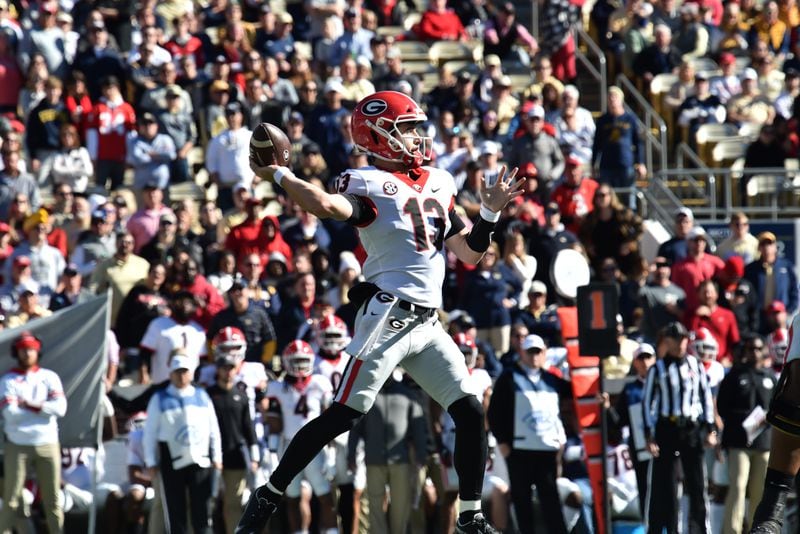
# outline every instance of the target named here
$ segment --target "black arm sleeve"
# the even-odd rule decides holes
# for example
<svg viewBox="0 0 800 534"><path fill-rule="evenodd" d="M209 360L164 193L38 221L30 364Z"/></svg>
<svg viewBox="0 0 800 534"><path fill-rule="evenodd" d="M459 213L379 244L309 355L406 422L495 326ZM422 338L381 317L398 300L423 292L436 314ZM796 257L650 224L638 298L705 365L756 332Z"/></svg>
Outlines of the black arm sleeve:
<svg viewBox="0 0 800 534"><path fill-rule="evenodd" d="M451 225L451 229L445 237L445 241L451 237L461 232L465 227L465 225L461 218L456 214L455 210L450 210L448 215Z"/></svg>
<svg viewBox="0 0 800 534"><path fill-rule="evenodd" d="M351 205L353 209L352 215L345 221L355 226L363 227L374 221L377 216L377 209L373 202L368 198L363 196L351 194L341 194Z"/></svg>
<svg viewBox="0 0 800 534"><path fill-rule="evenodd" d="M466 239L468 245L474 252L482 253L487 250L491 242L491 237L496 224L488 221L479 216L477 220L471 229Z"/></svg>

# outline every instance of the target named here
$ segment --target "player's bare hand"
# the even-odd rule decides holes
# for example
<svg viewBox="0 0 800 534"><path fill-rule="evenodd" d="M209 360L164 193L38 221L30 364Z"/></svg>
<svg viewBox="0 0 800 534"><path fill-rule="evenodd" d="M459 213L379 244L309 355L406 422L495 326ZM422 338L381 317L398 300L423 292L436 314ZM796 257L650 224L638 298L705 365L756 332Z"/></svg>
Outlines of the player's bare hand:
<svg viewBox="0 0 800 534"><path fill-rule="evenodd" d="M515 180L518 169L515 167L509 172L506 166L502 166L498 177L495 183L488 187L484 181L481 182L480 196L483 205L490 210L494 212L499 212L511 201L515 198L524 194L524 188L525 180Z"/></svg>
<svg viewBox="0 0 800 534"><path fill-rule="evenodd" d="M266 181L274 184L274 176L277 171L280 167L277 165L261 166L251 157L249 162L251 170L253 171L257 178L254 182L257 183L258 179Z"/></svg>

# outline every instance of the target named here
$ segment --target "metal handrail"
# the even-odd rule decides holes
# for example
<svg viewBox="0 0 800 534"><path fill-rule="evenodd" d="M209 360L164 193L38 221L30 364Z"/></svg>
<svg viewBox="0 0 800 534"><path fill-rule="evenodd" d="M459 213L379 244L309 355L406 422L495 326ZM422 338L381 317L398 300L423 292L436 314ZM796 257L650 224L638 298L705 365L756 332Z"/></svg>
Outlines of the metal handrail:
<svg viewBox="0 0 800 534"><path fill-rule="evenodd" d="M583 28L577 25L573 25L573 37L575 42L576 58L586 67L589 72L600 84L600 111L604 114L607 110L607 95L608 85L607 62L604 52L600 48ZM582 52L578 46L579 41L585 44L598 60L599 69L595 67L587 55Z"/></svg>
<svg viewBox="0 0 800 534"><path fill-rule="evenodd" d="M728 219L736 212L743 212L753 217L765 217L775 220L788 217L800 217L800 182L798 170L781 167L735 169L727 168L705 168L700 172L714 176L715 186L711 191L716 192L716 183L724 184L724 201L720 204L716 202L703 206L692 206L696 218L714 220ZM668 188L665 182L669 179L686 179L699 169L665 169L658 172L648 185L651 195L658 205L667 204L672 210L682 206L680 197ZM768 204L744 206L733 204L733 191L739 188L738 179L742 176L771 176L775 178L775 184L770 190L759 193L755 201L766 200ZM782 195L793 195L792 199L781 201Z"/></svg>
<svg viewBox="0 0 800 534"><path fill-rule="evenodd" d="M689 160L694 166L692 170L696 169L696 173L706 175L707 186L703 187L695 178L694 173L684 175L695 194L702 194L708 198L711 211L711 217L716 219L717 215L717 193L716 176L712 170L687 143L681 141L676 149L676 168L689 170L685 166L685 158Z"/></svg>
<svg viewBox="0 0 800 534"><path fill-rule="evenodd" d="M658 169L664 169L668 168L668 150L667 129L665 121L662 118L636 88L634 84L623 74L618 74L616 81L618 86L625 89L645 113L644 125L646 145L648 149L647 160L648 170L653 173L656 169L653 166L653 151L654 145L658 145L658 149L660 161ZM656 125L659 131L659 139L656 139L650 130L652 124Z"/></svg>

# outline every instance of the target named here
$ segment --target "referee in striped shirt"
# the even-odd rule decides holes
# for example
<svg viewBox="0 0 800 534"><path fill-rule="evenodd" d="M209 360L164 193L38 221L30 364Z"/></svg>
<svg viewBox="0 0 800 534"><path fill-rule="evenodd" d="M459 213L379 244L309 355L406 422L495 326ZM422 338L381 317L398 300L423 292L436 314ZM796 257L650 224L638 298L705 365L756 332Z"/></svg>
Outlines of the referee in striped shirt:
<svg viewBox="0 0 800 534"><path fill-rule="evenodd" d="M653 459L649 475L650 497L647 508L648 533L678 533L679 514L676 470L678 458L682 463L684 491L689 497L689 533L710 533L704 448L716 445L716 431L711 393L702 362L686 353L690 334L680 322L671 322L659 332L657 351L659 359L649 370L646 378L643 401L645 434Z"/></svg>

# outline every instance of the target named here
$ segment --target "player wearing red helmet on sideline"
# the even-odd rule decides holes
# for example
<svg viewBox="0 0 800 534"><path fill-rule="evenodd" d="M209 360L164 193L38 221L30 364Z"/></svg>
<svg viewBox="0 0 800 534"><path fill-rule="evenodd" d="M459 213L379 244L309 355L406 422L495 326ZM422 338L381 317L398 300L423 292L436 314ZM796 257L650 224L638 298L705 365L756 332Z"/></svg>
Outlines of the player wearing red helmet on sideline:
<svg viewBox="0 0 800 534"><path fill-rule="evenodd" d="M245 335L239 328L229 326L221 329L212 339L211 346L213 361L216 365L208 365L201 368L198 382L206 386L213 385L216 381L215 374L217 365L228 364L236 367L237 373L234 379L237 388L244 390L250 404L250 415L256 425L256 434L259 440L264 440L264 429L258 412L265 411L267 407L265 395L268 379L265 370L264 365L258 362L249 362L245 361L247 346Z"/></svg>
<svg viewBox="0 0 800 534"><path fill-rule="evenodd" d="M342 529L349 533L353 523L357 523L360 515L360 498L366 485L366 470L363 458L363 451L360 450L355 470L348 469L348 446L349 432L345 432L334 439L332 445L335 451L335 472L333 481L339 490L337 503L342 522ZM345 349L351 340L347 326L341 318L331 314L322 318L315 326L315 340L319 350L314 371L329 379L334 390L338 389L350 358Z"/></svg>
<svg viewBox="0 0 800 534"><path fill-rule="evenodd" d="M294 340L287 345L282 354L282 364L287 373L279 380L270 382L267 388L269 407L266 417L270 435L268 440L270 451L282 456L286 448L297 432L310 420L315 418L331 403L333 390L328 378L314 372L315 355L310 345L303 340ZM310 501L300 493L303 479L307 481L320 502L320 533L325 534L338 533L328 472L328 455L320 451L316 456L291 482L286 489L290 532L307 532L310 527Z"/></svg>
<svg viewBox="0 0 800 534"><path fill-rule="evenodd" d="M704 328L700 328L692 333L692 343L691 341L692 353L703 363L708 379L709 386L715 393L725 374L725 367L717 360L719 353L719 344L708 329Z"/></svg>
<svg viewBox="0 0 800 534"><path fill-rule="evenodd" d="M767 336L767 345L769 357L771 361L771 367L776 373L780 373L784 364L784 359L788 350L789 336L789 329L784 327L785 328L778 328Z"/></svg>
<svg viewBox="0 0 800 534"><path fill-rule="evenodd" d="M288 167L259 167L251 161L252 170L262 179L279 184L300 207L320 218L332 218L358 226L360 240L368 255L363 270L366 282L351 289L351 300L359 306L353 338L347 349L352 358L332 406L300 431L267 484L254 492L237 527L237 534L259 533L276 507L285 488L322 447L354 425L372 406L377 392L397 365L402 365L411 377L437 402L455 419L459 454L455 459L462 508L455 531L461 533L496 533L479 511L487 444L483 408L469 389L469 374L459 349L438 323L437 308L441 306L446 259L445 247L464 263L477 264L490 244L491 234L503 208L522 193L523 181L515 180L516 171L503 168L493 185L481 184L481 213L470 230L454 212L456 189L452 174L422 164L430 158L432 141L420 130L428 117L414 100L399 92L381 91L362 99L354 109L351 120L354 144L371 159L371 166L347 170L337 178L334 194L296 177Z"/></svg>

